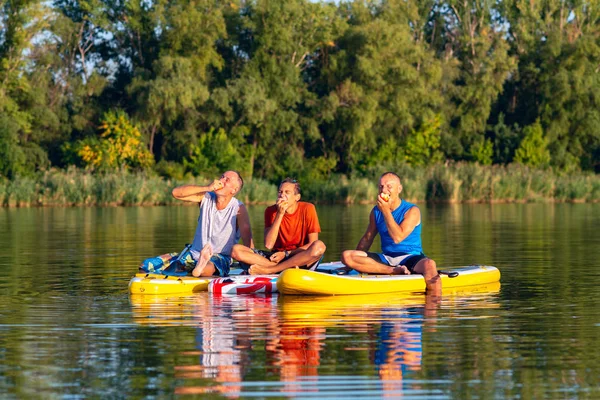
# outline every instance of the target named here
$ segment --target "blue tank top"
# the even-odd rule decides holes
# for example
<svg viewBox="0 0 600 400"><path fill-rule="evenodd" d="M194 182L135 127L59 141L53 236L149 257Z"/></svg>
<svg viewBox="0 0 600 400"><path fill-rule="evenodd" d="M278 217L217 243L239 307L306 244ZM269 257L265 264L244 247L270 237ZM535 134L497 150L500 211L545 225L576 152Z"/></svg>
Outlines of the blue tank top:
<svg viewBox="0 0 600 400"><path fill-rule="evenodd" d="M383 213L376 207L374 207L374 214L376 226L381 238L381 247L383 254L393 256L404 254L422 254L421 227L421 220L419 223L414 229L409 236L405 238L402 242L396 244L388 233L388 229L385 223ZM399 207L392 211L392 215L397 224L401 224L407 211L415 205L404 200L402 200Z"/></svg>

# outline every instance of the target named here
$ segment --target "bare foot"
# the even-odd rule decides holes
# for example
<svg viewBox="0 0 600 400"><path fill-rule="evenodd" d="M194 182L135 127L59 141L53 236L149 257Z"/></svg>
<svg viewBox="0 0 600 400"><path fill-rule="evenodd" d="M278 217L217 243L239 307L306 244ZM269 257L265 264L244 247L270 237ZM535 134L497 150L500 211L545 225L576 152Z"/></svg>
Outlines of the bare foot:
<svg viewBox="0 0 600 400"><path fill-rule="evenodd" d="M271 273L268 269L268 267L264 267L260 265L256 264L255 264L251 266L250 267L248 271L249 271L250 275L267 275Z"/></svg>
<svg viewBox="0 0 600 400"><path fill-rule="evenodd" d="M212 247L207 243L201 251L197 264L191 274L195 277L200 277L206 266L213 254Z"/></svg>
<svg viewBox="0 0 600 400"><path fill-rule="evenodd" d="M392 274L395 275L410 275L411 273L406 266L400 265L398 266L393 268L392 270Z"/></svg>

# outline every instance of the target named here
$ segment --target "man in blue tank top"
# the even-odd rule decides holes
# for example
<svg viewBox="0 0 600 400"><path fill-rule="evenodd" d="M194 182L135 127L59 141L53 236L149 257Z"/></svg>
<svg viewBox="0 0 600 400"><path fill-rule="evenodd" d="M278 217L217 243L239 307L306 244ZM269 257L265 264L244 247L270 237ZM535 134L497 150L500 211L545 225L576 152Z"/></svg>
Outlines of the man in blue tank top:
<svg viewBox="0 0 600 400"><path fill-rule="evenodd" d="M379 194L376 206L372 209L367 230L358 243L356 250L347 250L342 253L342 262L349 267L363 273L380 274L422 274L425 279L427 292L436 295L441 295L441 280L438 274L435 262L423 254L421 239L421 214L418 207L400 198L402 188L401 181L398 175L392 172L386 172L379 178ZM368 252L377 234L381 236L381 243L382 253Z"/></svg>

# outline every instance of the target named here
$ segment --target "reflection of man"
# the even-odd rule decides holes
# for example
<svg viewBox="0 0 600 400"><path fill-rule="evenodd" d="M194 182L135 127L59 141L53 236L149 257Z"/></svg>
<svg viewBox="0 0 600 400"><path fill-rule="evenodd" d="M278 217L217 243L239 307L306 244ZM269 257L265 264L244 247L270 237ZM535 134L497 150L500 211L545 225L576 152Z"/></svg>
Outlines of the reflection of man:
<svg viewBox="0 0 600 400"><path fill-rule="evenodd" d="M182 366L175 367L179 371L183 371L177 377L191 379L206 378L225 385L211 386L186 386L177 388L174 394L202 394L218 392L224 394L239 394L241 390L242 370L244 363L242 359L250 346L248 337L244 337L244 331L232 329L233 315L231 307L221 307L218 303L222 298L208 297L204 296L199 298L201 302L195 313L200 319L196 335L196 346L200 353L200 365ZM248 343L245 347L241 344L245 339Z"/></svg>
<svg viewBox="0 0 600 400"><path fill-rule="evenodd" d="M374 361L380 377L382 381L384 393L389 392L395 393L399 390L402 390L402 379L408 371L417 371L421 369L422 347L422 315L407 312L400 320L385 321L381 324Z"/></svg>
<svg viewBox="0 0 600 400"><path fill-rule="evenodd" d="M242 263L250 265L249 271L251 275L270 274L275 274L292 267L316 266L324 253L326 248L324 243L318 239L319 232L321 231L316 210L313 204L305 202L300 202L301 194L300 184L295 179L287 178L279 185L278 198L276 204L269 207L265 210L265 247L271 251L264 251L237 244L233 248L231 256Z"/></svg>
<svg viewBox="0 0 600 400"><path fill-rule="evenodd" d="M318 368L320 364L320 351L323 346L321 341L325 336L326 328L318 327L306 327L288 326L284 323L281 325L271 326L270 333L273 339L268 342L266 347L267 351L273 353L272 362L274 366L278 367L281 381L286 383L281 390L285 392L305 392L307 389L306 381L297 382L299 377L314 377L316 380L318 376Z"/></svg>

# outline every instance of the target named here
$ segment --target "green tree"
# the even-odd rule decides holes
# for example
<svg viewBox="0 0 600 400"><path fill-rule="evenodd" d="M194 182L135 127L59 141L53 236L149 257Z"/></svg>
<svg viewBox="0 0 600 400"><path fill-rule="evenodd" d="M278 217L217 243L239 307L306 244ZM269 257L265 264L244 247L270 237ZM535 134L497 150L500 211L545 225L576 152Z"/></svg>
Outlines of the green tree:
<svg viewBox="0 0 600 400"><path fill-rule="evenodd" d="M232 58L225 64L236 65L238 73L228 79L226 86L214 90L207 108L208 122L225 124L229 134L244 138L252 175L279 179L304 168L304 160L313 156L312 149L317 157L322 155L321 136L318 127L318 108L317 95L309 89L315 71L314 66L320 64L327 53L339 24L334 5L314 3L303 0L280 2L259 0L244 3L239 10L239 15L231 16L238 24L229 35L239 39L228 51L221 49Z"/></svg>
<svg viewBox="0 0 600 400"><path fill-rule="evenodd" d="M43 100L39 98L37 89L31 78L35 73L36 65L32 63L33 55L37 52L36 38L41 35L48 25L45 15L48 9L38 1L28 0L5 1L0 8L0 125L0 174L10 178L20 174L29 174L40 168L48 166L47 152L41 147L41 140L35 128L38 123L36 118L44 108Z"/></svg>
<svg viewBox="0 0 600 400"><path fill-rule="evenodd" d="M522 164L533 167L543 167L548 165L551 159L549 150L548 149L548 142L544 135L542 127L539 121L537 121L532 125L528 126L523 129L524 137L515 153L515 161Z"/></svg>
<svg viewBox="0 0 600 400"><path fill-rule="evenodd" d="M446 107L442 93L446 83L445 72L451 73L452 67L443 60L436 59L435 52L430 49L422 34L430 10L427 4L422 8L400 1L369 3L356 1L342 8L342 16L349 21L349 26L336 42L336 49L331 55L322 77L324 95L321 108L323 115L322 131L333 152L340 155L339 171L346 172L368 168L369 164L377 160L370 156L381 146L389 147L393 142L402 147L412 132L442 112Z"/></svg>
<svg viewBox="0 0 600 400"><path fill-rule="evenodd" d="M179 160L190 155L190 144L198 141L198 129L203 120L198 110L209 98L210 73L212 69L220 69L224 62L216 50L216 42L226 36L222 7L218 2L206 0L173 2L162 0L152 4L154 9L147 11L156 16L157 20L153 28L158 36L158 53L156 59L146 68L135 69L133 79L127 90L130 96L136 100L136 117L142 124L148 136L149 149L154 149L157 135L159 135L162 145L159 151L159 156Z"/></svg>
<svg viewBox="0 0 600 400"><path fill-rule="evenodd" d="M74 147L77 154L87 168L102 171L112 171L129 168L146 169L154 165L154 158L142 141L140 132L137 127L131 124L127 115L123 111L107 112L102 119L100 127L102 131L99 138L90 138L79 141Z"/></svg>
<svg viewBox="0 0 600 400"><path fill-rule="evenodd" d="M211 129L210 131L200 136L200 139L197 145L192 145L191 157L184 159L184 164L194 175L215 176L221 172L228 170L235 170L240 171L243 175L247 175L248 166L248 162L239 151L239 144L231 141L226 133L223 129Z"/></svg>
<svg viewBox="0 0 600 400"><path fill-rule="evenodd" d="M496 163L507 164L512 162L516 150L519 144L521 130L517 123L511 127L505 124L505 117L503 113L500 113L498 117L498 121L491 129L491 133L493 140L493 161Z"/></svg>
<svg viewBox="0 0 600 400"><path fill-rule="evenodd" d="M544 127L549 149L552 155L551 164L566 170L582 168L599 170L597 155L600 151L599 105L600 83L598 79L598 66L600 62L600 48L598 43L600 8L597 1L586 2L550 0L541 2L532 2L521 0L502 2L509 29L509 41L513 53L519 57L518 69L507 85L507 93L505 101L507 119L525 127L538 119Z"/></svg>
<svg viewBox="0 0 600 400"><path fill-rule="evenodd" d="M437 40L440 53L450 54L460 63L459 72L448 93L455 108L451 115L453 128L451 135L444 138L444 151L454 159L477 159L475 153L480 152L486 128L492 109L504 87L504 83L516 66L516 58L509 54L509 46L505 39L506 31L504 21L498 19L497 1L456 1L452 0L435 10L446 23L439 33L444 39Z"/></svg>
<svg viewBox="0 0 600 400"><path fill-rule="evenodd" d="M406 142L404 153L406 162L411 165L419 166L433 164L442 160L443 156L439 150L440 144L440 136L441 118L439 116L427 122L418 130L411 133Z"/></svg>

